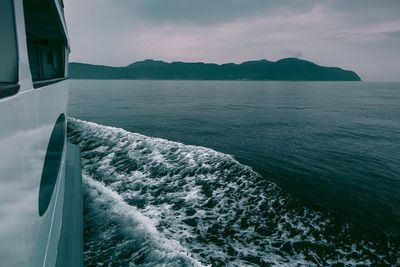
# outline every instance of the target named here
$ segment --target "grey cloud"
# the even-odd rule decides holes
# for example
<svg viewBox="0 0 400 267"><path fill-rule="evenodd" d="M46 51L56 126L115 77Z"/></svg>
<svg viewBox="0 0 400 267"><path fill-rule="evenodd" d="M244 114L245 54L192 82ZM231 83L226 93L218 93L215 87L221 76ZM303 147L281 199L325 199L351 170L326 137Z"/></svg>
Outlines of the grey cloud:
<svg viewBox="0 0 400 267"><path fill-rule="evenodd" d="M357 25L361 27L365 26L366 27L374 23L378 23L382 21L390 21L399 19L400 9L400 0L386 0L382 1L370 0L330 0L326 2L326 6L334 12L338 13L338 19L343 19L352 26Z"/></svg>
<svg viewBox="0 0 400 267"><path fill-rule="evenodd" d="M87 0L64 0L72 48L71 60L99 64L119 66L126 65L134 61L149 58L170 61L201 61L221 63L230 62L238 63L246 60L263 58L275 60L285 57L302 57L320 64L355 70L366 80L398 80L398 69L400 69L400 54L397 49L400 45L400 0L377 1L373 0L283 0L279 1L265 0Z"/></svg>
<svg viewBox="0 0 400 267"><path fill-rule="evenodd" d="M290 57L292 57L301 58L303 56L303 52L301 50L295 49L284 49L286 50L282 51Z"/></svg>
<svg viewBox="0 0 400 267"><path fill-rule="evenodd" d="M398 39L396 38L400 38L400 30L398 31L393 31L385 32L385 35L389 37L392 37Z"/></svg>
<svg viewBox="0 0 400 267"><path fill-rule="evenodd" d="M175 23L204 24L215 24L227 22L251 16L263 16L275 13L286 13L291 11L302 12L313 7L317 1L315 0L304 1L298 0L283 0L279 1L267 0L201 0L171 0L165 1L161 0L136 0L128 2L124 0L117 0L117 3L128 12L150 23Z"/></svg>
<svg viewBox="0 0 400 267"><path fill-rule="evenodd" d="M392 13L394 15L395 12L399 10L400 6L400 1L396 0L385 0L381 1L371 0L327 0L326 4L335 10L343 11L355 14L360 13L368 13L368 15L376 14L379 15L383 12L383 13L388 14Z"/></svg>

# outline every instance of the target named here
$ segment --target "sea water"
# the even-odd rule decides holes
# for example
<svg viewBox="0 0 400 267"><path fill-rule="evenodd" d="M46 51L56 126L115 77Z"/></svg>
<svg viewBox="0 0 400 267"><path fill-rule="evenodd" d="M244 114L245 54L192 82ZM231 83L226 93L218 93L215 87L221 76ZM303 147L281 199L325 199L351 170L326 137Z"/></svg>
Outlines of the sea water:
<svg viewBox="0 0 400 267"><path fill-rule="evenodd" d="M85 261L88 266L152 266L156 265L177 266L228 265L235 266L296 265L331 265L335 264L400 265L400 83L289 82L163 81L93 81L71 80L68 131L69 141L81 146L83 160L85 224Z"/></svg>

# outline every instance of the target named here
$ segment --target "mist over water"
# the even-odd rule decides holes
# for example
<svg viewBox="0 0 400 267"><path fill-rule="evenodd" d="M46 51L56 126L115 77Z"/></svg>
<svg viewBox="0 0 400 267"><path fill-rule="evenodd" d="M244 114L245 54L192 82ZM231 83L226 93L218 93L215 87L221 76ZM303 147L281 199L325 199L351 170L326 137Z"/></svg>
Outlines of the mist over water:
<svg viewBox="0 0 400 267"><path fill-rule="evenodd" d="M398 229L398 204L394 201L398 195L398 168L395 163L399 155L395 153L398 124L395 113L398 94L390 87L379 91L357 93L372 102L364 105L356 97L357 87L348 86L346 105L339 105L336 92L328 89L331 83L322 84L316 89L307 89L309 85L294 85L300 92L290 91L285 83L276 88L278 83L249 83L246 88L240 83L217 83L201 82L190 87L190 83L138 81L88 82L74 81L71 93L70 115L104 124L102 125L70 118L68 122L68 140L81 146L83 161L85 209L85 259L88 266L96 266L99 262L112 266L132 264L146 266L162 265L183 266L209 265L218 266L229 263L234 266L293 265L331 265L336 263L374 265L391 265L400 264ZM374 224L375 218L360 224L362 217L375 217L376 213L363 214L363 205L373 202L375 194L385 197L376 200L376 206L385 207L377 213L384 224ZM210 88L207 99L199 87ZM348 192L354 192L358 202L347 202L355 196ZM109 127L103 125L119 126L130 131ZM347 108L347 118L339 109ZM337 149L329 145L336 139ZM372 100L372 94L380 95L379 99ZM220 153L207 147L230 153ZM305 103L313 95L314 101ZM318 194L328 196L321 200ZM151 137L161 135L164 139ZM336 115L343 118L335 121ZM336 196L335 203L329 202ZM315 194L304 198L310 192Z"/></svg>

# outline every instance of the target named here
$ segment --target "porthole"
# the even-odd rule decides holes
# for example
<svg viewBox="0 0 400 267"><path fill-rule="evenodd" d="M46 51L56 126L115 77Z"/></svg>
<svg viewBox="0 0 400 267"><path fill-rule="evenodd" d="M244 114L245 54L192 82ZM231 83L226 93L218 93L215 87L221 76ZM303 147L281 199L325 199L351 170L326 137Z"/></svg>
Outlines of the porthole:
<svg viewBox="0 0 400 267"><path fill-rule="evenodd" d="M39 196L38 207L40 217L47 211L52 196L59 172L60 167L61 163L65 140L65 115L61 114L58 118L52 131L49 143L48 144L45 159L40 183Z"/></svg>

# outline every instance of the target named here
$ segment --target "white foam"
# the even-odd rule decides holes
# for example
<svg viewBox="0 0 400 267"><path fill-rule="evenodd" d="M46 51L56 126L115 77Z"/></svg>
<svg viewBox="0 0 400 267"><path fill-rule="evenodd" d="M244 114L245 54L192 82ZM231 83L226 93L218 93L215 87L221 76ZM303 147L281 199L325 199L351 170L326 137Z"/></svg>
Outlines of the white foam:
<svg viewBox="0 0 400 267"><path fill-rule="evenodd" d="M335 225L329 215L302 207L297 208L290 206L291 199L280 192L278 187L260 176L250 168L239 163L231 156L207 148L187 145L158 138L153 138L119 129L73 119L69 119L69 140L82 146L83 168L84 172L92 177L89 184L93 190L104 192L114 200L109 202L111 209L106 211L115 215L120 223L132 220L138 225L151 225L129 228L133 239L137 231L150 234L154 249L164 251L178 250L181 256L190 253L189 259L195 260L193 264L208 263L219 260L232 266L274 265L279 266L353 264L371 264L362 254L373 249L374 245L364 244L362 240L347 240L352 233L350 227ZM337 227L338 234L343 240L337 241L329 232L329 227ZM314 248L320 246L330 253L323 255ZM159 247L156 243L166 243L167 245ZM385 257L377 252L373 253L379 257ZM355 250L353 243L358 243Z"/></svg>
<svg viewBox="0 0 400 267"><path fill-rule="evenodd" d="M167 239L161 234L157 230L152 221L137 210L136 208L126 204L122 197L117 193L108 188L100 182L94 180L86 175L83 176L84 185L96 195L96 201L98 205L106 205L108 216L112 217L116 217L126 234L136 238L145 236L145 239L151 242L153 253L151 258L155 261L151 264L156 264L160 262L160 257L164 257L169 260L173 260L177 257L184 259L194 266L203 266L200 262L191 257L189 252L185 249L175 240Z"/></svg>

